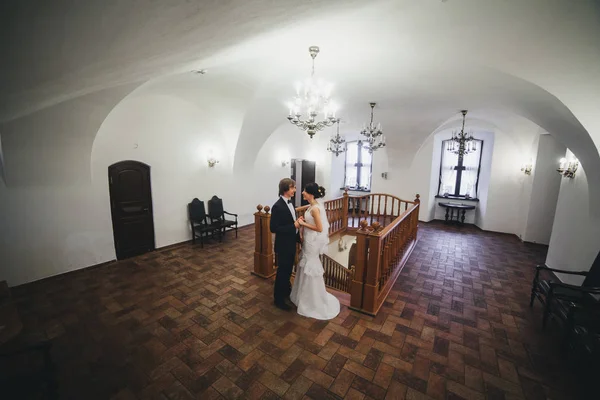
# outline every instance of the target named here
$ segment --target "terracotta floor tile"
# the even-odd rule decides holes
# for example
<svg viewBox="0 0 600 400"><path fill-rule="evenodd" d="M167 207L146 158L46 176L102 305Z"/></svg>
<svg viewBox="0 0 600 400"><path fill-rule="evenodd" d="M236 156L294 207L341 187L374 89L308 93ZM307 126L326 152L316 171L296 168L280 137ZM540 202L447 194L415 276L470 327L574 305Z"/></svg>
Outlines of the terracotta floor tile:
<svg viewBox="0 0 600 400"><path fill-rule="evenodd" d="M242 389L248 399L273 398L299 399L319 395L364 399L373 398L449 398L569 398L563 394L580 387L574 374L560 359L559 346L548 331L541 331L541 308L537 302L533 310L527 306L535 265L545 260L546 246L523 244L515 236L482 231L472 226L455 227L436 222L420 224L420 239L378 315L374 318L342 307L340 315L332 321L316 321L272 307L273 282L251 275L254 246L254 227L241 228L238 240L228 234L222 243L210 242L203 247L184 244L95 268L83 270L11 289L24 323L24 334L43 334L52 341L60 391L64 398L90 398L89 393L106 394L105 398L157 397L235 398Z"/></svg>

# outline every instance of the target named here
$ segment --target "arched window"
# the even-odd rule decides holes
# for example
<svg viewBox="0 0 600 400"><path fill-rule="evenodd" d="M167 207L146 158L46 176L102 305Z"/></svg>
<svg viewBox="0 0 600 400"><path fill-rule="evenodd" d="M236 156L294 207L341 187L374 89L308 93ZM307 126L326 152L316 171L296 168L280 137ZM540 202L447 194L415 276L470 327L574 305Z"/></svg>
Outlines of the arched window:
<svg viewBox="0 0 600 400"><path fill-rule="evenodd" d="M484 141L475 139L477 149L461 157L459 155L447 150L450 140L446 140L442 141L442 145L440 173L438 195L443 196L448 195L474 198L478 198L478 184L481 161L481 153Z"/></svg>
<svg viewBox="0 0 600 400"><path fill-rule="evenodd" d="M361 141L355 141L347 143L345 166L345 182L344 186L354 190L370 191L371 185L372 163L372 155L363 146Z"/></svg>

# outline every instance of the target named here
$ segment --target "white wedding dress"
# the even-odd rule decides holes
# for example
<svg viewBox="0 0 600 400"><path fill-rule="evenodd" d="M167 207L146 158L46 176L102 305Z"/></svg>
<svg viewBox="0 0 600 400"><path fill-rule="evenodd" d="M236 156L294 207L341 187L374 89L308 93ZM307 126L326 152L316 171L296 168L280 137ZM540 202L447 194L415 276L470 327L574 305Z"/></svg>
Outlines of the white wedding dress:
<svg viewBox="0 0 600 400"><path fill-rule="evenodd" d="M317 232L304 227L304 238L290 299L297 307L297 311L300 315L321 320L329 320L334 318L340 313L340 304L337 298L326 291L323 275L324 271L319 255L325 251L329 243L328 231L329 225L323 205L319 203L315 206L309 207L304 215L306 223L313 225L317 225L310 211L312 207L319 207L322 224L322 232Z"/></svg>

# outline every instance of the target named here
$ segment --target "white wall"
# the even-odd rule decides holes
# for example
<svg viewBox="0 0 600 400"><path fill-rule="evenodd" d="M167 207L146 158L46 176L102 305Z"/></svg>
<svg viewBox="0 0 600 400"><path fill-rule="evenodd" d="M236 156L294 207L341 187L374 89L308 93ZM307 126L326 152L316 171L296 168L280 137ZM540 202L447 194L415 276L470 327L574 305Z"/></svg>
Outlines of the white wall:
<svg viewBox="0 0 600 400"><path fill-rule="evenodd" d="M514 136L497 129L493 132L477 129L475 136L484 140L479 186L477 209L473 212L467 212L465 222L473 223L486 230L518 234L520 230L518 210L520 206L522 186L521 161L525 152L523 144L534 137L533 124L529 129L519 132L521 136L519 141L514 140ZM401 149L387 147L374 152L372 193L389 193L407 200L413 200L418 192L421 196L420 220L444 219L445 209L436 205L439 200L434 198L437 193L441 150L441 141L450 138L451 129L443 129L428 137L419 148L417 152L412 154ZM343 177L343 161L337 159L332 166L332 176ZM381 172L388 172L388 180L381 178ZM486 129L490 129L490 125L482 125Z"/></svg>
<svg viewBox="0 0 600 400"><path fill-rule="evenodd" d="M10 286L97 264L111 259L107 252L111 250L103 243L102 220L98 212L100 205L94 196L90 178L89 156L94 136L108 113L133 87L125 87L98 93L52 107L29 118L18 119L2 126L2 136L6 185L0 185L0 280L7 280Z"/></svg>
<svg viewBox="0 0 600 400"><path fill-rule="evenodd" d="M600 249L600 218L590 215L589 210L588 184L585 171L580 167L573 179L565 178L561 179L559 194L546 263L549 267L554 268L575 271L585 271L589 270ZM568 284L580 284L584 277L559 274L559 278Z"/></svg>
<svg viewBox="0 0 600 400"><path fill-rule="evenodd" d="M531 198L533 190L533 182L536 177L537 169L536 165L539 148L540 135L538 134L534 138L529 151L521 162L522 169L527 165L532 165L532 170L531 175L526 175L523 170L521 196L521 207L519 207L519 230L518 235L521 240L525 240L527 227L531 206ZM553 213L550 219L553 219L554 215ZM540 178L546 175L540 175L539 178ZM556 193L558 196L558 189Z"/></svg>
<svg viewBox="0 0 600 400"><path fill-rule="evenodd" d="M528 201L524 198L522 210L528 206L527 216L522 221L525 225L520 238L524 241L549 245L561 182L561 177L556 171L559 159L564 156L566 150L564 146L556 141L551 135L544 134L539 136L537 153L534 159L534 167L530 176L524 175L525 187L530 187L530 195Z"/></svg>
<svg viewBox="0 0 600 400"><path fill-rule="evenodd" d="M319 133L312 139L304 132L293 126L287 122L278 127L267 140L259 151L254 164L255 182L250 190L253 194L247 194L259 204L272 206L278 197L278 186L279 180L285 177L290 177L290 164L282 168L281 163L282 157L288 160L292 158L315 161L316 167L315 181L326 189L325 199L337 197L327 189L331 187L330 168L330 155L325 151L327 137ZM302 188L297 186L297 199L299 199Z"/></svg>
<svg viewBox="0 0 600 400"><path fill-rule="evenodd" d="M205 201L215 194L223 199L226 210L239 214L240 225L252 223L257 204L270 205L277 199L277 184L282 177L289 176L289 167L281 168L282 153L287 153L287 157L314 159L317 163L317 182L326 187L330 185L329 155L325 151L324 135L318 135L311 141L307 134L282 119L280 126L261 147L253 167L235 172L233 158L236 148L236 140L245 116L245 110L239 102L240 91L220 89L217 93L205 90L194 96L173 96L157 90L139 91L126 98L105 118L99 112L96 124L88 106L79 109L76 104L65 103L17 122L3 129L3 145L7 162L8 186L0 185L0 225L2 229L0 240L0 280L6 280L13 286L115 259L107 176L108 166L121 160L138 160L150 165L156 244L161 247L191 239L187 218L187 204L194 196ZM220 161L214 168L208 168L206 158L210 148ZM44 138L60 138L65 138L54 145L40 140ZM53 136L41 134L51 129Z"/></svg>
<svg viewBox="0 0 600 400"><path fill-rule="evenodd" d="M483 229L498 232L517 233L519 229L518 207L522 184L520 180L520 163L523 151L522 147L507 134L496 129L494 133L487 131L476 131L475 136L484 140L478 192L479 201L475 212L467 212L465 222L474 223ZM407 185L407 191L418 191L421 195L421 206L420 219L426 221L433 219L444 219L445 211L442 207L437 206L438 201L435 197L438 186L441 145L442 140L450 138L451 130L445 130L429 137L415 155L409 170L404 173L405 179L402 183ZM394 176L399 175L395 171Z"/></svg>

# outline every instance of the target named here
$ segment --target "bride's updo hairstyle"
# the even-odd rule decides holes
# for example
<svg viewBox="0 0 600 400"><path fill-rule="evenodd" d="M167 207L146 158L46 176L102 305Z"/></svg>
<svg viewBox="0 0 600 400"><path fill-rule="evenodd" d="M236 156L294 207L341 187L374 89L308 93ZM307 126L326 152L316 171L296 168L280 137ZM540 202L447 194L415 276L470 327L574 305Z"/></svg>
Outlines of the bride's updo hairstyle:
<svg viewBox="0 0 600 400"><path fill-rule="evenodd" d="M324 187L320 186L316 183L313 182L306 185L304 189L306 193L313 195L315 199L321 198L324 197L326 192Z"/></svg>

